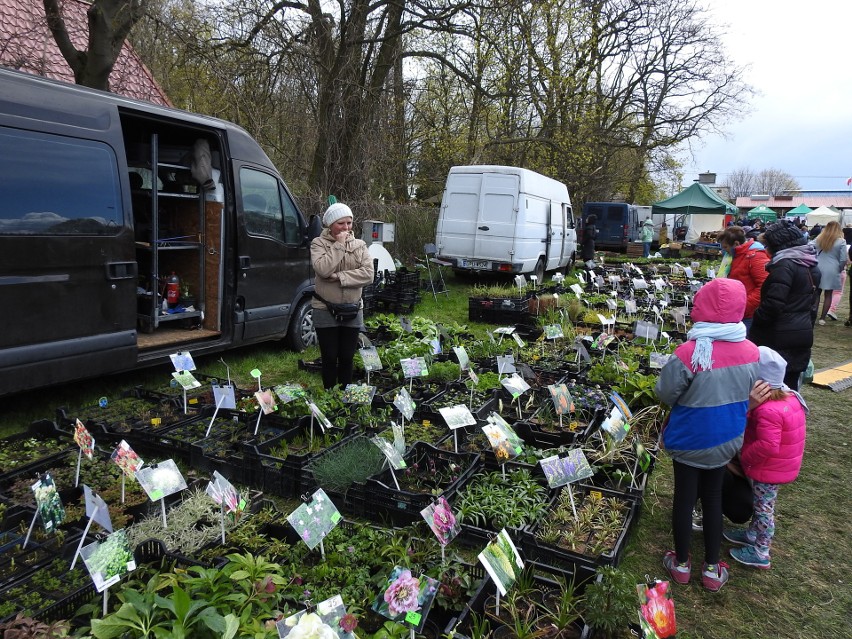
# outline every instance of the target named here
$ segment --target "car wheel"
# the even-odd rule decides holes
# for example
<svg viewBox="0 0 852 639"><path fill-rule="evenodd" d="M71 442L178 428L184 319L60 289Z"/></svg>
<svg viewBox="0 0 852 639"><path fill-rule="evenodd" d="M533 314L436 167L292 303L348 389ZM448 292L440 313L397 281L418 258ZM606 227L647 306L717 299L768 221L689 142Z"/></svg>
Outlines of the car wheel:
<svg viewBox="0 0 852 639"><path fill-rule="evenodd" d="M545 263L544 258L540 258L536 264L533 274L537 276L537 285L540 286L544 284L545 267Z"/></svg>
<svg viewBox="0 0 852 639"><path fill-rule="evenodd" d="M318 344L316 330L313 323L313 317L310 297L306 297L299 304L291 319L290 326L286 339L289 347L293 350L299 352L304 350L309 346Z"/></svg>

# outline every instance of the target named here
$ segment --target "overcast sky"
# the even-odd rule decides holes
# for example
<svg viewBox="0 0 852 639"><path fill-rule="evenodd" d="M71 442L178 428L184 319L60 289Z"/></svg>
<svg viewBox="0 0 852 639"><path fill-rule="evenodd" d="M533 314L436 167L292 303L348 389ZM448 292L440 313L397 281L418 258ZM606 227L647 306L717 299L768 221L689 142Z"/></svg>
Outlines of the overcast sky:
<svg viewBox="0 0 852 639"><path fill-rule="evenodd" d="M715 135L693 145L694 158L684 152L684 186L691 184L699 172L708 171L717 173L717 184L725 183L728 174L737 169L749 168L755 171L772 168L784 171L796 178L801 188L847 190L846 179L852 176L852 60L850 54L852 39L852 2L848 0L809 0L799 3L772 0L703 0L718 23L728 25L725 44L730 58L742 65L751 65L746 74L747 81L759 92L751 101L752 113L742 120L728 125L729 140Z"/></svg>

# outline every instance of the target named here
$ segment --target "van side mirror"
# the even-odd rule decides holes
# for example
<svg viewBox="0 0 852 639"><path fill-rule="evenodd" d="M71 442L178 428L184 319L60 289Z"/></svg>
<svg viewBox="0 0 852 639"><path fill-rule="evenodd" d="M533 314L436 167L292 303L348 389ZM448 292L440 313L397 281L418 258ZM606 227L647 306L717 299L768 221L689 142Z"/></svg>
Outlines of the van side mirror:
<svg viewBox="0 0 852 639"><path fill-rule="evenodd" d="M320 236L322 231L322 223L321 219L319 215L313 214L310 218L307 227L307 239L309 243L315 238Z"/></svg>

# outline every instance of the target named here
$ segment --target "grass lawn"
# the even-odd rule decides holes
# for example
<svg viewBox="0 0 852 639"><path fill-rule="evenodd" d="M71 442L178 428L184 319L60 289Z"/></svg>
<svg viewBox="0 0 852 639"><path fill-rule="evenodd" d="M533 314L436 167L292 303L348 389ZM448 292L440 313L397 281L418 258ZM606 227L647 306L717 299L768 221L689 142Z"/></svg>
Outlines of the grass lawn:
<svg viewBox="0 0 852 639"><path fill-rule="evenodd" d="M716 595L701 589L697 566L690 586L673 585L680 639L852 638L852 593L849 555L852 544L852 496L844 482L852 465L848 436L852 429L852 389L837 393L807 385L803 393L810 406L806 452L801 476L796 482L781 489L777 509L777 529L770 571L754 570L731 561L731 581ZM22 431L33 419L52 418L57 405L80 406L94 404L101 395L113 395L138 383L167 383L172 368L163 366L154 369L5 397L0 405L0 436ZM672 487L671 462L663 457L650 480L640 520L621 565L641 582L644 576L667 578L660 559L672 545L670 522ZM321 386L318 374L297 370L298 359L319 357L316 348L302 354L288 353L281 344L273 343L233 351L222 356L230 367L232 377L246 387L254 383L248 372L257 366L267 381L300 380L318 390ZM852 328L843 326L848 307L848 289L841 304L841 321L817 327L813 357L817 370L852 359ZM449 277L451 296L424 294L424 301L416 307L415 313L437 321L467 323L467 284ZM226 369L217 356L197 359L200 371L224 377ZM699 564L703 553L701 533L693 537L693 556ZM470 328L481 337L488 329L486 325L474 324ZM727 556L728 542L723 542L723 556Z"/></svg>

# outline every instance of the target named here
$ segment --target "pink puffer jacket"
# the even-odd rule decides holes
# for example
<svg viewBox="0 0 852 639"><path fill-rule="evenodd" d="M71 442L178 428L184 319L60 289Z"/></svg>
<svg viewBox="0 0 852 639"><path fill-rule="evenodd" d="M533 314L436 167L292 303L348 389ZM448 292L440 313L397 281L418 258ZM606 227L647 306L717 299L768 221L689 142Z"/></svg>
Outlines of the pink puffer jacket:
<svg viewBox="0 0 852 639"><path fill-rule="evenodd" d="M771 400L763 403L749 412L741 453L741 461L744 472L749 478L763 483L776 484L790 483L796 479L801 468L806 436L806 416L803 408L795 395L791 395L781 400Z"/></svg>

